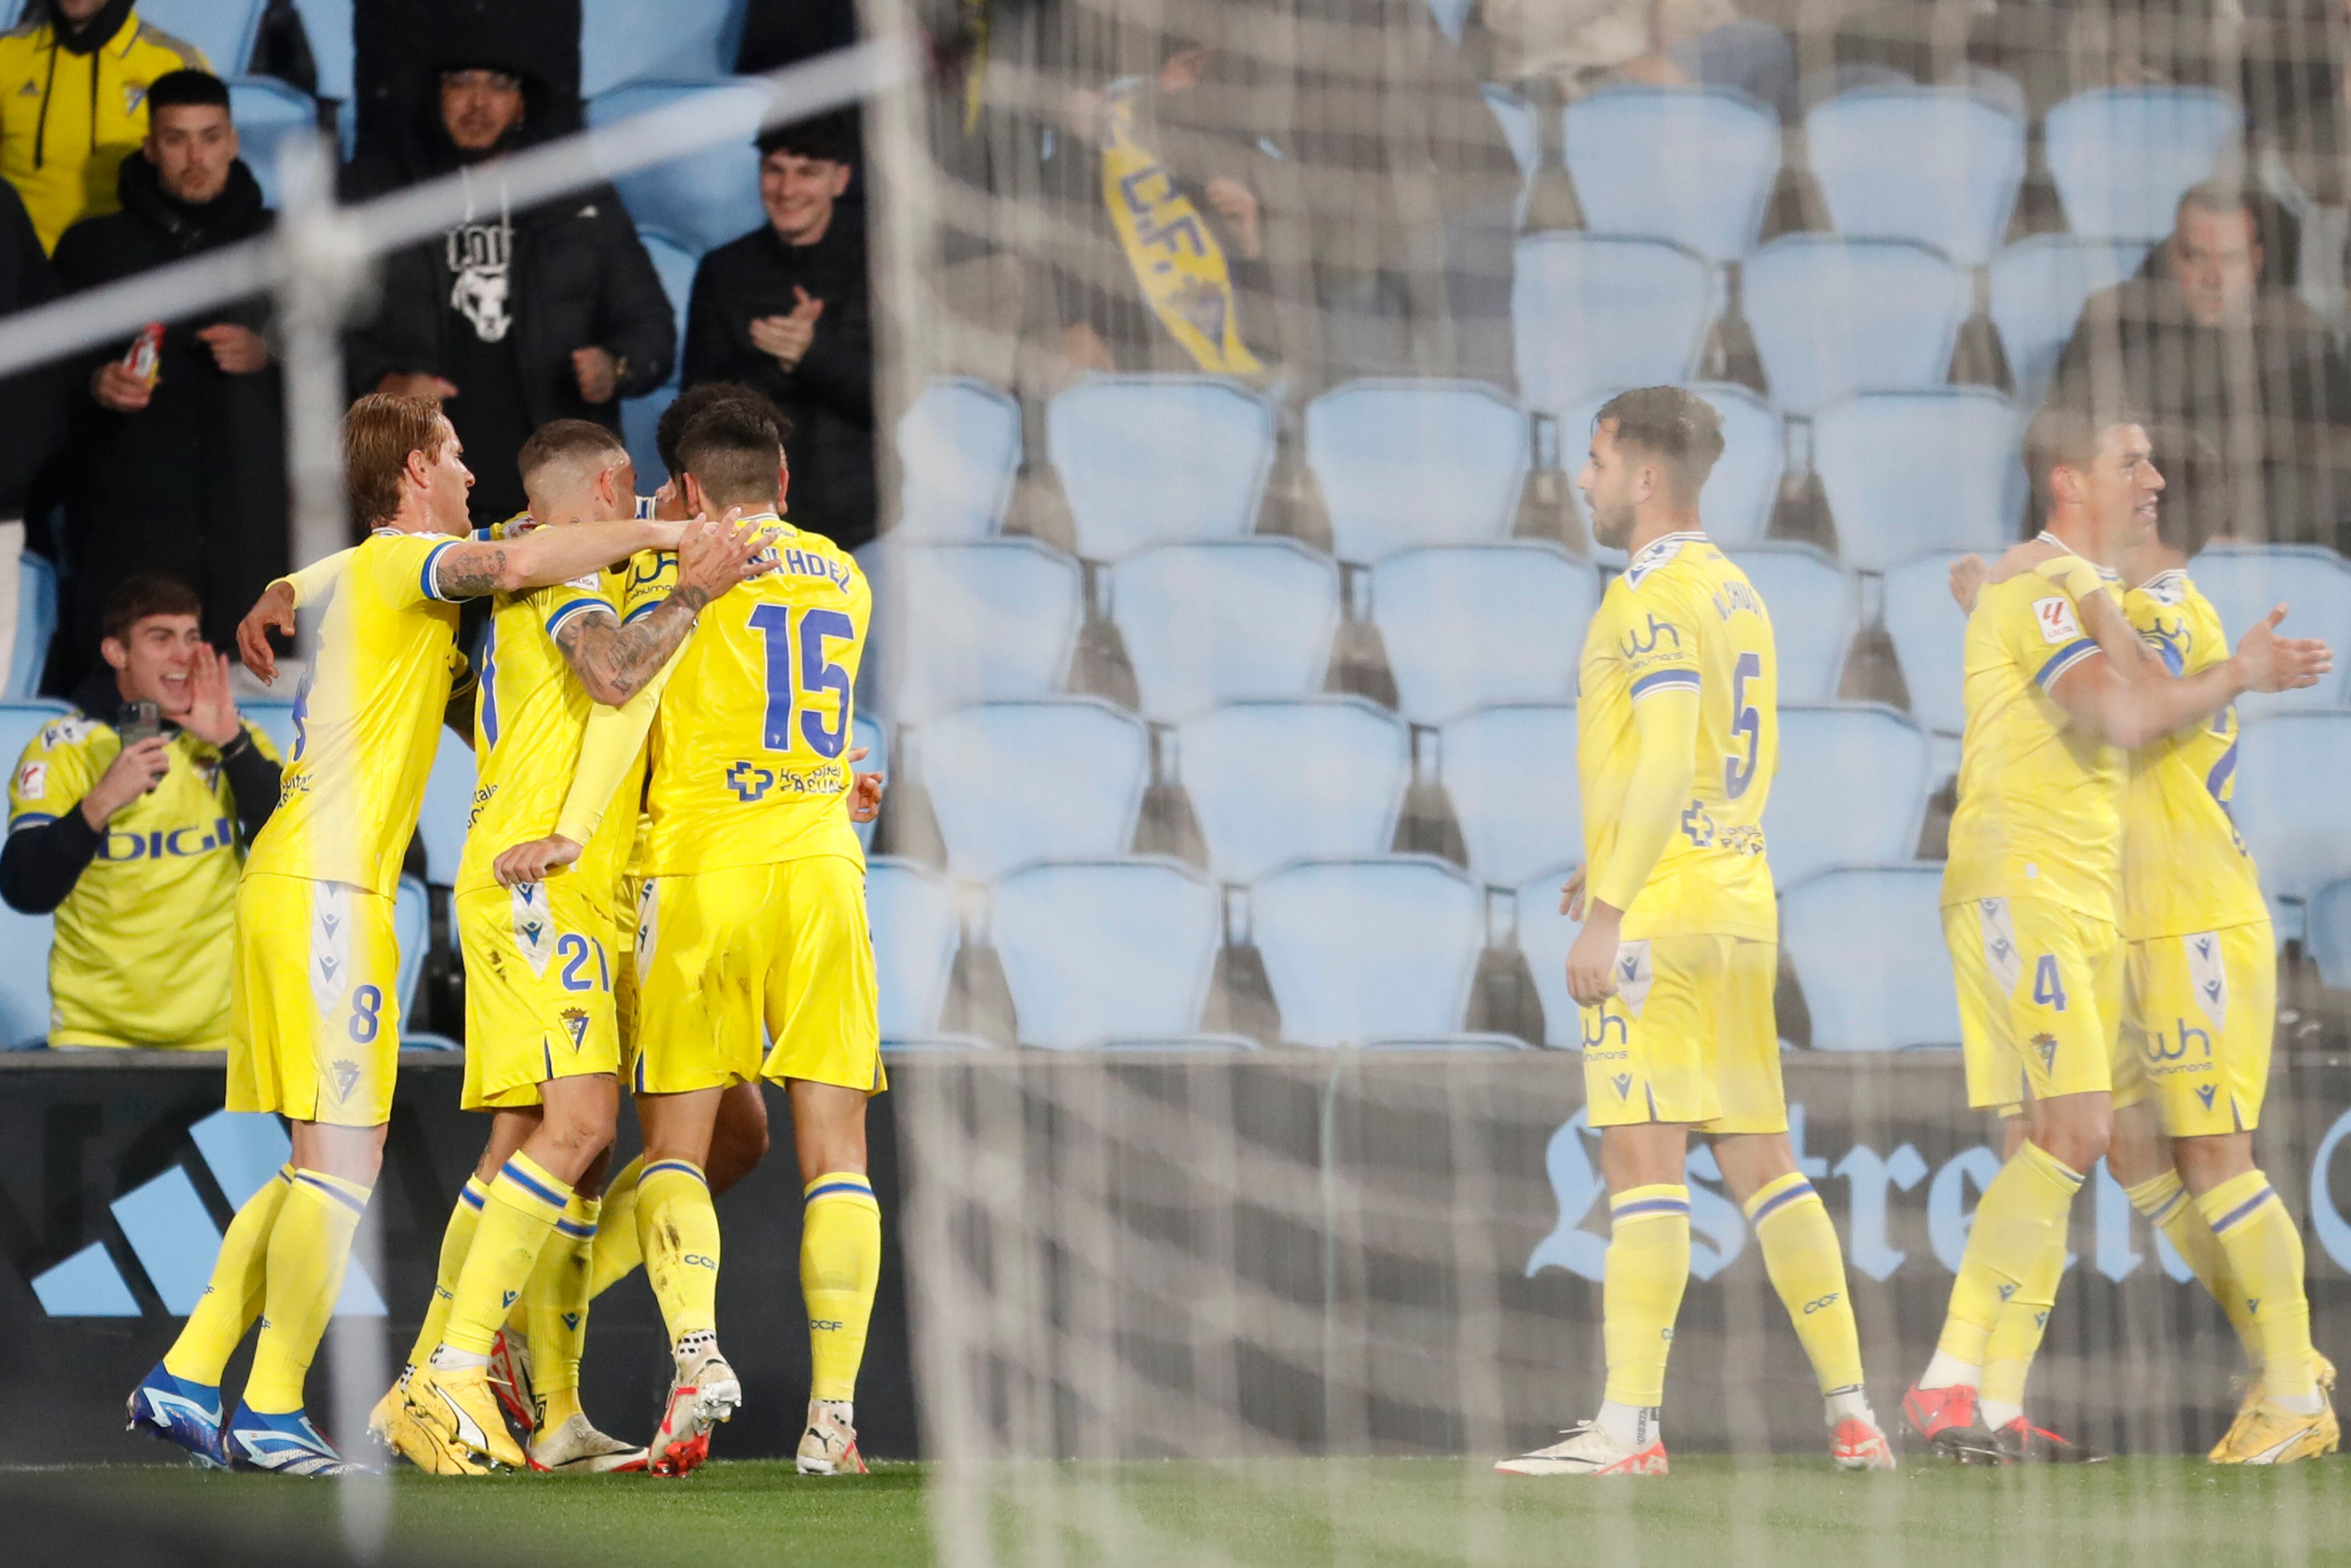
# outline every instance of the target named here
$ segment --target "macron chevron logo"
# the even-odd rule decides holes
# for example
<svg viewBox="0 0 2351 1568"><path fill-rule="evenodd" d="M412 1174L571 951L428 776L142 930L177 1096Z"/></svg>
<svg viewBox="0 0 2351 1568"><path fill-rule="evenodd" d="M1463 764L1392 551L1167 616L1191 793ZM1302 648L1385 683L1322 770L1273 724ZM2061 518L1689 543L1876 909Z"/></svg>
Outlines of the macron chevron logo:
<svg viewBox="0 0 2351 1568"><path fill-rule="evenodd" d="M221 1232L184 1164L179 1164L113 1201L109 1211L120 1238L94 1240L28 1281L47 1314L54 1318L139 1318L146 1312L132 1284L142 1281L168 1315L184 1318L204 1296L221 1245ZM290 1155L290 1141L274 1115L220 1111L190 1128L196 1158L234 1207L273 1180ZM347 1270L337 1315L384 1316L387 1309L374 1284L356 1264Z"/></svg>

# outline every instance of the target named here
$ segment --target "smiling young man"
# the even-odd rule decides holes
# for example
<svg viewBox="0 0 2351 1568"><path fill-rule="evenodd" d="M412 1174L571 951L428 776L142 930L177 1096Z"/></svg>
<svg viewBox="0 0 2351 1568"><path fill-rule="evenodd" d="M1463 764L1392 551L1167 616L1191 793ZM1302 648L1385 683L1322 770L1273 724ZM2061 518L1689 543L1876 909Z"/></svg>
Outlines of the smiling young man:
<svg viewBox="0 0 2351 1568"><path fill-rule="evenodd" d="M228 1046L234 901L246 848L277 805L280 759L260 730L240 717L229 691L226 660L203 642L196 592L170 577L143 572L125 580L108 599L103 616L105 664L77 691L74 711L47 726L23 752L11 780L8 841L0 853L0 897L24 914L55 913L56 933L49 958L52 1046L225 1049ZM154 704L160 724L151 736L124 742L132 704Z"/></svg>

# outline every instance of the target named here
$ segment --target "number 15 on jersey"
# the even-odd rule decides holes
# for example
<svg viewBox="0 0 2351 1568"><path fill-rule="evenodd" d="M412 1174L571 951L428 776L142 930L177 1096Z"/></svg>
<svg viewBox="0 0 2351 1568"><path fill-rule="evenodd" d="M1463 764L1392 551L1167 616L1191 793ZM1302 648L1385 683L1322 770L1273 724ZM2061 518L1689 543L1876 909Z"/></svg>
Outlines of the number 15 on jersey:
<svg viewBox="0 0 2351 1568"><path fill-rule="evenodd" d="M767 703L762 741L767 750L790 752L802 740L820 758L833 759L841 754L850 730L852 686L847 670L832 657L834 644L855 642L855 626L848 614L834 609L795 610L785 604L764 602L752 609L747 623L765 640Z"/></svg>

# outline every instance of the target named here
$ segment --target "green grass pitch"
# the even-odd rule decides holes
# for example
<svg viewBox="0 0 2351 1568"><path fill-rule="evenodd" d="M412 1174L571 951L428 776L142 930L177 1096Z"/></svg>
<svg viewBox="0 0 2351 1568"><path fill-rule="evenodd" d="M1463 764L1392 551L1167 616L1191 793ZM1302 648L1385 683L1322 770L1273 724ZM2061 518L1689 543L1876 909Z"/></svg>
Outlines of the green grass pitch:
<svg viewBox="0 0 2351 1568"><path fill-rule="evenodd" d="M2190 1459L2140 1458L2088 1468L1970 1470L1910 1467L1892 1475L1839 1477L1819 1460L1687 1458L1664 1480L1549 1481L1498 1479L1481 1462L1429 1459L1257 1461L1230 1467L1170 1463L1008 1469L988 1505L999 1565L1053 1560L1066 1565L1215 1563L1332 1568L1433 1568L1452 1564L1872 1565L2086 1568L2351 1562L2351 1464L2333 1458L2276 1470L2220 1470ZM773 1462L715 1462L690 1479L503 1477L449 1482L406 1472L392 1479L391 1545L446 1562L592 1568L684 1561L720 1568L783 1564L929 1565L940 1559L923 1466L885 1464L863 1480L804 1481ZM327 1484L124 1466L44 1474L37 1479L81 1502L298 1542L337 1536L335 1488ZM1066 1531L1057 1552L1023 1523L1019 1495L1058 1479L1077 1484L1056 1495L1059 1517L1075 1521L1113 1491L1127 1530L1110 1551Z"/></svg>

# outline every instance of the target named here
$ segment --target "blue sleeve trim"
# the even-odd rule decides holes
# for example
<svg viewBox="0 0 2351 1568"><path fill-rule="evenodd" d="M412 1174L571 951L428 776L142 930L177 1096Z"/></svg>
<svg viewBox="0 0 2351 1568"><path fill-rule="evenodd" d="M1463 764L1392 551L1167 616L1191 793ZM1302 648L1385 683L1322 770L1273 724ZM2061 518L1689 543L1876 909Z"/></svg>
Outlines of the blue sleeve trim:
<svg viewBox="0 0 2351 1568"><path fill-rule="evenodd" d="M1700 675L1696 670L1668 669L1652 673L1633 682L1630 690L1630 699L1636 701L1658 690L1678 688L1698 691L1701 687Z"/></svg>
<svg viewBox="0 0 2351 1568"><path fill-rule="evenodd" d="M2081 638L2060 648L2046 661L2035 677L2036 682L2045 692L2057 678L2078 663L2099 652L2098 646L2093 639Z"/></svg>
<svg viewBox="0 0 2351 1568"><path fill-rule="evenodd" d="M38 812L26 812L13 817L9 820L7 831L12 833L19 829L47 824L59 820L57 814Z"/></svg>
<svg viewBox="0 0 2351 1568"><path fill-rule="evenodd" d="M423 560L420 575L420 587L426 599L445 601L453 601L438 591L435 580L435 570L438 559L445 551L464 541L453 538L434 547Z"/></svg>
<svg viewBox="0 0 2351 1568"><path fill-rule="evenodd" d="M659 608L666 600L653 600L641 605L622 618L622 624L632 624L647 616Z"/></svg>
<svg viewBox="0 0 2351 1568"><path fill-rule="evenodd" d="M567 601L549 616L545 624L546 632L552 636L560 625L578 613L599 610L609 614L613 612L612 605L600 598L580 598Z"/></svg>

